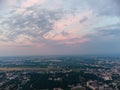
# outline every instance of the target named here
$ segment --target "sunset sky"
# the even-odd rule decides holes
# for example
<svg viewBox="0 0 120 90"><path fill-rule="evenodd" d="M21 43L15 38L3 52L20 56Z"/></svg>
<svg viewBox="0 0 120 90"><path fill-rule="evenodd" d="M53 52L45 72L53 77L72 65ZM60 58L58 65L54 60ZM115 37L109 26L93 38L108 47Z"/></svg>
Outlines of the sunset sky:
<svg viewBox="0 0 120 90"><path fill-rule="evenodd" d="M95 54L120 54L120 0L0 0L0 56L22 55L64 55Z"/></svg>

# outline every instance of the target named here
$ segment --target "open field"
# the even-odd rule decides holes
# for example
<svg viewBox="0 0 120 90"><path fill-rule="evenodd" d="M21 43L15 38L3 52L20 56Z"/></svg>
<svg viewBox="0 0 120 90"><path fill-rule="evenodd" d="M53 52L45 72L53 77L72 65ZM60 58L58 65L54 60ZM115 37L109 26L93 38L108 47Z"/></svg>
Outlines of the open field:
<svg viewBox="0 0 120 90"><path fill-rule="evenodd" d="M26 68L22 67L0 67L0 71L24 71L26 70L30 71L28 70L35 71L44 71L57 70L61 70L57 68L58 69L54 68L32 68L28 67L30 68L24 67Z"/></svg>

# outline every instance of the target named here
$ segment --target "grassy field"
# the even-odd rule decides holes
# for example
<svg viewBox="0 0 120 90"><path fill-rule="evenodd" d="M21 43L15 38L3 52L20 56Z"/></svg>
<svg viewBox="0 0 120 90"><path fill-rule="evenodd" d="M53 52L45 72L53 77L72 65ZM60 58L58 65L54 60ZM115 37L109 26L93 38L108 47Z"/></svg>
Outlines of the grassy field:
<svg viewBox="0 0 120 90"><path fill-rule="evenodd" d="M36 67L38 68L34 67L30 68L31 67L0 67L0 71L21 71L30 70L35 71L33 70L37 71L37 70L41 71L45 71L56 70L61 70L57 68L44 68Z"/></svg>

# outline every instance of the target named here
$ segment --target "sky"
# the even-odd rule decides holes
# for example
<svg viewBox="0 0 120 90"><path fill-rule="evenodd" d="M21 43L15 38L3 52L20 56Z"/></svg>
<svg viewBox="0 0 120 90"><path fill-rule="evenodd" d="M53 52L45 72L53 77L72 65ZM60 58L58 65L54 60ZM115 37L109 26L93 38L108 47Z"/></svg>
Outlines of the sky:
<svg viewBox="0 0 120 90"><path fill-rule="evenodd" d="M22 55L71 55L92 54L120 54L120 0L0 0L0 56Z"/></svg>

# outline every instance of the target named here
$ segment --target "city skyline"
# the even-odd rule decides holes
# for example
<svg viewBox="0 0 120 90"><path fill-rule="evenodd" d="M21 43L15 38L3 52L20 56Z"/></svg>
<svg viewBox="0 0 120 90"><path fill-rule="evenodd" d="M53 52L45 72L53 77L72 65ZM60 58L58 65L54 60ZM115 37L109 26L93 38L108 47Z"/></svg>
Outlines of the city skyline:
<svg viewBox="0 0 120 90"><path fill-rule="evenodd" d="M120 1L118 0L64 0L0 0L0 56L22 55L66 55L93 54L120 54L120 20L120 5L119 7Z"/></svg>

